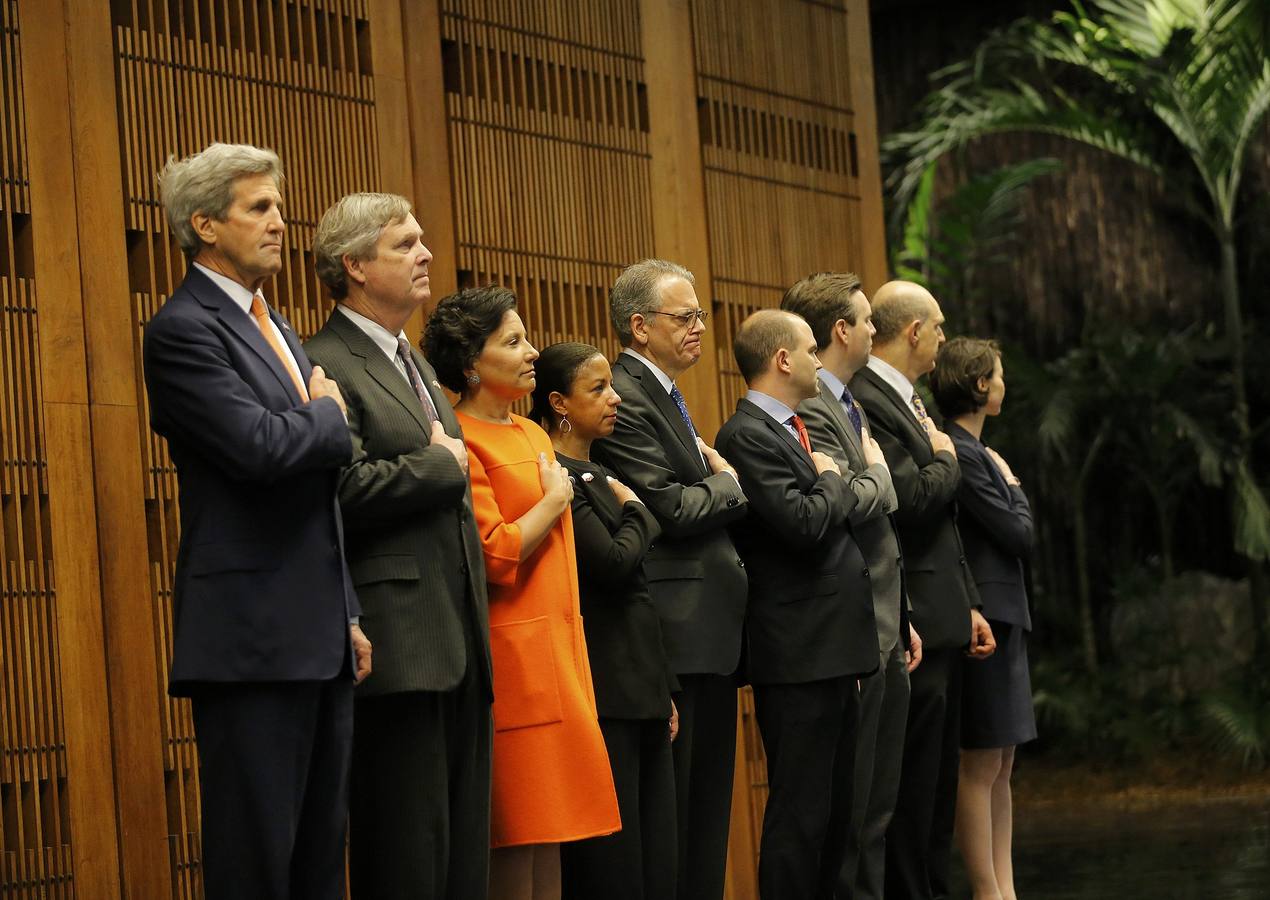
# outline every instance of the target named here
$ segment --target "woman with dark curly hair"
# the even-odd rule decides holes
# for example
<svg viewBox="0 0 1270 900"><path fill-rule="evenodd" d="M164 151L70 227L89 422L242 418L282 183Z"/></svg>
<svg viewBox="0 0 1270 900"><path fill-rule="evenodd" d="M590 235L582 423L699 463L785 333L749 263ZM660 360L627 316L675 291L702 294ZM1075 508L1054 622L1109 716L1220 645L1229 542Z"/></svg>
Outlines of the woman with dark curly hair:
<svg viewBox="0 0 1270 900"><path fill-rule="evenodd" d="M511 412L511 406L534 390L537 352L529 342L512 291L495 286L464 290L441 301L429 320L423 347L442 384L461 395L456 408L468 448L474 512L483 547L488 581L494 692L494 727L490 897L540 900L560 897L560 843L615 833L621 826L607 754L599 726L579 605L569 476L556 460L549 438L538 425Z"/></svg>
<svg viewBox="0 0 1270 900"><path fill-rule="evenodd" d="M1037 737L1025 643L1031 625L1022 564L1032 549L1032 520L1029 504L1019 481L1003 458L980 440L986 417L999 415L1006 389L1000 351L994 341L960 337L947 342L940 350L930 382L934 397L947 422L946 429L956 448L961 477L957 493L960 513L958 523L968 563L998 647L989 659L964 661L961 748L955 831L976 900L1013 900L1011 774L1016 746Z"/></svg>
<svg viewBox="0 0 1270 900"><path fill-rule="evenodd" d="M634 492L591 458L591 443L612 433L621 399L613 388L610 364L593 345L572 342L555 344L543 350L536 364L537 379L531 416L547 429L559 460L574 481L572 508L583 613L600 719L615 783L623 826L620 833L564 845L561 849L563 896L569 900L650 900L674 895L677 869L676 810L671 745L677 726L670 692L678 686L669 670L658 614L649 595L642 562L662 529Z"/></svg>

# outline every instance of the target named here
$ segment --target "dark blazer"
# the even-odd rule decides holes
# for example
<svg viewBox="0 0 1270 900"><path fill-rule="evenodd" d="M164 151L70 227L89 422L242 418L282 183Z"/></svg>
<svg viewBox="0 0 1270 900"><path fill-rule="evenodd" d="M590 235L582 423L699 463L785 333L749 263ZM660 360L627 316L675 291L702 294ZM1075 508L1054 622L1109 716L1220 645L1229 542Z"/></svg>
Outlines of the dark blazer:
<svg viewBox="0 0 1270 900"><path fill-rule="evenodd" d="M890 652L898 639L909 648L908 606L902 554L893 515L898 503L889 472L881 466L866 466L861 440L838 398L831 395L823 383L818 381L818 394L799 405L799 413L808 431L812 447L832 457L839 465L857 501L848 518L852 533L869 568L880 652ZM867 416L857 401L856 406L867 428Z"/></svg>
<svg viewBox="0 0 1270 900"><path fill-rule="evenodd" d="M749 572L750 586L746 626L745 672L754 684L791 684L871 672L878 668L879 656L868 567L845 521L857 502L845 479L833 472L817 474L810 456L786 428L749 400L743 398L718 435L717 449L736 469L749 502L749 514L733 531Z"/></svg>
<svg viewBox="0 0 1270 900"><path fill-rule="evenodd" d="M619 504L607 482L608 471L596 463L585 462L557 453L557 460L567 469L574 483L572 513L582 612L598 714L607 718L642 719L670 717L670 691L678 688L669 672L658 615L649 595L642 562L661 531L654 516L640 503Z"/></svg>
<svg viewBox="0 0 1270 900"><path fill-rule="evenodd" d="M341 387L348 410L354 457L340 475L339 494L346 532L346 551L353 580L363 607L361 625L375 649L375 674L358 687L360 697L419 690L444 691L456 687L466 671L466 629L480 652L476 661L487 692L491 690L485 567L472 510L469 480L452 455L442 447L430 445L430 424L416 394L403 374L362 329L337 309L304 349ZM411 354L448 435L463 438L451 404L435 381L435 373L420 353Z"/></svg>
<svg viewBox="0 0 1270 900"><path fill-rule="evenodd" d="M169 691L183 696L198 682L327 680L338 675L350 655L348 618L361 612L344 563L342 530L336 496L337 473L352 453L347 425L335 401L325 397L304 404L282 364L249 315L206 275L191 265L186 278L146 327L142 356L153 430L167 439L179 480L181 531L174 586L174 651ZM312 367L286 320L270 311L308 384Z"/></svg>
<svg viewBox="0 0 1270 900"><path fill-rule="evenodd" d="M745 516L745 496L730 473L710 474L677 408L652 371L638 359L623 353L613 364L613 385L622 399L614 434L593 445L593 457L609 468L642 499L662 527L662 536L644 562L650 593L661 618L669 663L675 674L732 674L738 666L746 601L746 573L725 526Z"/></svg>
<svg viewBox="0 0 1270 900"><path fill-rule="evenodd" d="M987 453L981 441L955 423L949 423L946 430L957 448L961 474L957 495L961 513L958 524L969 564L981 598L985 617L1032 630L1024 578L1023 560L1030 556L1033 537L1033 522L1029 503L1021 487L1009 485Z"/></svg>
<svg viewBox="0 0 1270 900"><path fill-rule="evenodd" d="M970 639L970 607L980 605L957 528L955 496L960 474L957 458L947 452L935 453L910 404L902 402L893 389L867 366L858 371L850 385L853 394L868 413L873 432L888 461L899 505L895 517L905 558L906 583L914 622L927 650L967 646Z"/></svg>

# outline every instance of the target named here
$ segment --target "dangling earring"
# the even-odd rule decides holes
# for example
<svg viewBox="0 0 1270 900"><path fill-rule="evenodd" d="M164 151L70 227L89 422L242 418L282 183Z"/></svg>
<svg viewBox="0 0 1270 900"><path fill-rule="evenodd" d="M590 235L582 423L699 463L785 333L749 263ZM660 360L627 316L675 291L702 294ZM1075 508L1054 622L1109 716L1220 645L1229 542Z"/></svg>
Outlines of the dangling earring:
<svg viewBox="0 0 1270 900"><path fill-rule="evenodd" d="M566 417L562 417L559 426L561 435L571 432L572 428L571 424Z"/></svg>
<svg viewBox="0 0 1270 900"><path fill-rule="evenodd" d="M474 373L467 375L466 380L468 385L473 386L479 384L481 379L478 374Z"/></svg>

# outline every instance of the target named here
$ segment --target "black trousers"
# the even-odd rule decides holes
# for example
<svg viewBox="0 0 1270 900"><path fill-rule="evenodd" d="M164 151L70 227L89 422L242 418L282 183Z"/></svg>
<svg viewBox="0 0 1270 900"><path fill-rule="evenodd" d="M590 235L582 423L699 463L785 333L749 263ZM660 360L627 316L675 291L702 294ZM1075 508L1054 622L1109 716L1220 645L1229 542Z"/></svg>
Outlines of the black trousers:
<svg viewBox="0 0 1270 900"><path fill-rule="evenodd" d="M859 739L855 764L853 812L846 856L833 896L839 900L882 900L884 894L886 834L893 816L899 786L909 703L910 688L903 644L899 641L891 651L881 655L879 671L861 682Z"/></svg>
<svg viewBox="0 0 1270 900"><path fill-rule="evenodd" d="M959 647L925 651L921 665L910 675L911 694L899 792L895 811L886 840L886 895L889 900L926 900L946 896L955 814L959 758L962 662L965 654Z"/></svg>
<svg viewBox="0 0 1270 900"><path fill-rule="evenodd" d="M344 861L352 729L353 682L349 675L323 682L215 684L199 686L192 695L192 710L201 767L203 881L206 900L338 900L344 896Z"/></svg>
<svg viewBox="0 0 1270 900"><path fill-rule="evenodd" d="M668 719L634 720L601 717L599 721L609 755L623 828L615 834L560 845L563 892L563 900L675 900L677 872L677 851L675 789Z"/></svg>
<svg viewBox="0 0 1270 900"><path fill-rule="evenodd" d="M769 793L763 821L759 863L759 893L762 900L811 900L821 895L825 872L836 873L841 867L846 844L840 840L829 846L828 835L849 824L851 816L858 709L857 679L851 675L808 683L754 686L756 716L766 753Z"/></svg>
<svg viewBox="0 0 1270 900"><path fill-rule="evenodd" d="M675 774L678 836L678 899L683 900L721 900L724 891L736 742L736 685L732 676L705 674L678 675L681 690L674 698L679 714L680 731L672 749Z"/></svg>
<svg viewBox="0 0 1270 900"><path fill-rule="evenodd" d="M488 892L492 725L490 704L472 653L467 672L456 689L442 692L408 692L356 700L351 809L350 882L355 900L484 900Z"/></svg>

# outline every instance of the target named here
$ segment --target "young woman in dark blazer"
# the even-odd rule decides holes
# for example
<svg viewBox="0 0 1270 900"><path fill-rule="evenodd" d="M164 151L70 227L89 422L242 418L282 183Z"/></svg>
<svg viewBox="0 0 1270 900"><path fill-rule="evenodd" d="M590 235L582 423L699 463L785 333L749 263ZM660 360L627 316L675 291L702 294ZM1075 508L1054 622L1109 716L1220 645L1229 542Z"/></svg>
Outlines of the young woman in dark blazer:
<svg viewBox="0 0 1270 900"><path fill-rule="evenodd" d="M659 618L647 590L642 560L661 532L656 520L631 490L590 459L591 442L612 433L620 399L613 388L610 364L594 346L573 342L555 344L543 350L536 364L533 416L549 432L558 460L575 482L572 507L582 612L601 729L608 749L622 821L620 833L562 845L563 897L641 900L674 896L676 881L676 821L674 779L670 747L678 724L670 695L673 683L662 642Z"/></svg>
<svg viewBox="0 0 1270 900"><path fill-rule="evenodd" d="M966 556L998 648L988 659L964 661L961 752L956 821L958 842L968 870L975 900L1015 900L1011 857L1012 809L1010 782L1015 746L1037 737L1025 642L1031 627L1022 562L1030 554L1033 534L1031 510L1019 481L1003 458L980 440L985 419L999 414L1006 389L1000 352L994 341L958 337L942 347L930 380L935 399L946 419L946 429L956 448L961 477L957 493L960 531Z"/></svg>

